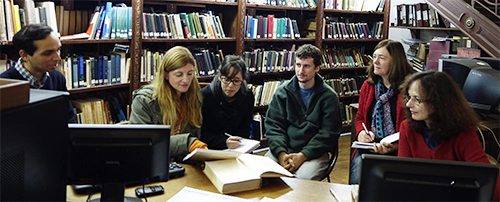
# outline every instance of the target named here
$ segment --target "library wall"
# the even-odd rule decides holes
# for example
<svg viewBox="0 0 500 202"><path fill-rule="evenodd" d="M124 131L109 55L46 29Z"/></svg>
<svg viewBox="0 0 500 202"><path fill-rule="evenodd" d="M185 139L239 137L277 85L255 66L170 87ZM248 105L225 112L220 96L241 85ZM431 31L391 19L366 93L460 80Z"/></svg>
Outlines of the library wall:
<svg viewBox="0 0 500 202"><path fill-rule="evenodd" d="M132 0L123 2L115 1L83 1L63 0L53 2L58 29L62 36L62 45L60 71L66 74L70 94L75 103L83 100L91 106L101 105L106 112L109 108L110 113L102 115L107 117L109 124L124 120L122 114L126 114L132 91L152 81L156 69L165 51L176 45L185 46L191 50L197 61L199 82L210 82L225 55L232 54L243 56L251 72L249 81L258 99L261 93L256 89L264 89L267 84L277 87L276 82L282 82L294 76L294 51L303 44L316 44L323 52L324 64L320 73L332 87L336 89L345 105L356 102L359 96L358 90L366 76L365 72L375 45L388 36L388 14L382 11L390 9L385 0L380 1L354 0L339 2L326 0L314 1L274 1L246 0L240 1L207 1L185 0L150 1ZM10 41L0 37L2 42L1 57L6 66L19 58ZM2 0L3 6L18 4L23 10L27 4L40 2L31 0ZM269 101L259 100L256 104L255 111L264 115ZM81 106L79 111L90 110ZM267 29L262 29L264 24L268 24Z"/></svg>

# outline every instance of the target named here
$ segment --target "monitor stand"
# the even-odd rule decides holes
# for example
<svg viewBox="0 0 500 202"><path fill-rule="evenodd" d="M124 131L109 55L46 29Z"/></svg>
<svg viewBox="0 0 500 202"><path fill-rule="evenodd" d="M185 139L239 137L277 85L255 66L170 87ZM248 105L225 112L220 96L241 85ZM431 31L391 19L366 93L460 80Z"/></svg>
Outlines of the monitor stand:
<svg viewBox="0 0 500 202"><path fill-rule="evenodd" d="M106 182L102 184L101 194L101 198L99 199L94 199L90 201L93 202L108 201L112 201L135 202L142 202L142 200L136 197L126 197L124 196L125 192L125 183L121 182Z"/></svg>

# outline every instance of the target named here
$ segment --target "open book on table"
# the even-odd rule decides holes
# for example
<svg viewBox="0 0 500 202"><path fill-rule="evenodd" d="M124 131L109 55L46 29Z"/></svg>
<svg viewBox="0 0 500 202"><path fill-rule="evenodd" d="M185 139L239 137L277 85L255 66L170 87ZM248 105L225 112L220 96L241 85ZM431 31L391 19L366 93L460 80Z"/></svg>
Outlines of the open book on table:
<svg viewBox="0 0 500 202"><path fill-rule="evenodd" d="M354 141L351 146L351 148L368 149L374 150L374 144L381 144L379 143L372 143L374 142L366 143L362 142ZM399 140L399 132L392 134L387 136L380 141L383 142L391 143L395 142Z"/></svg>
<svg viewBox="0 0 500 202"><path fill-rule="evenodd" d="M200 149L196 149L183 160L207 160L203 171L209 180L212 182L219 192L224 194L257 189L261 188L262 178L284 177L293 177L292 174L277 163L268 157L257 155L247 154L235 152ZM224 159L222 160L213 160L215 159Z"/></svg>

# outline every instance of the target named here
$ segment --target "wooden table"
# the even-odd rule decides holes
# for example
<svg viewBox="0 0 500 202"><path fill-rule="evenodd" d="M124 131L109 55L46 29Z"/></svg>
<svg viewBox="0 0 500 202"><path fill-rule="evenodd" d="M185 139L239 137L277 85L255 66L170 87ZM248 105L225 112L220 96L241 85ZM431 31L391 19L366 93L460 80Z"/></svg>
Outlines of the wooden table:
<svg viewBox="0 0 500 202"><path fill-rule="evenodd" d="M328 188L333 188L341 198L342 202L352 201L350 185L330 183L292 178L283 177L279 178L265 179L261 189L228 194L235 196L249 199L254 198L262 199L263 197L267 197L281 201L335 201ZM192 165L182 164L186 169L185 176L169 180L168 182L154 183L152 184L161 184L165 190L165 194L152 197L148 197L148 202L164 202L173 196L185 186L212 192L219 193L213 185L203 173L201 167ZM70 185L67 188L67 201L85 201L88 196L75 194ZM125 196L135 196L135 187L126 188ZM100 194L95 194L92 199L100 197Z"/></svg>

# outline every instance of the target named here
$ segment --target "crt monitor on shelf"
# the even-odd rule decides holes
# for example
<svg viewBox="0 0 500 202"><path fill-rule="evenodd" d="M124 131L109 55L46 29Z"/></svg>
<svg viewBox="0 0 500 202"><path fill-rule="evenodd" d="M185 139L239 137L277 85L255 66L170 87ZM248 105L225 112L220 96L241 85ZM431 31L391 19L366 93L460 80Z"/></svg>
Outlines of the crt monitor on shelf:
<svg viewBox="0 0 500 202"><path fill-rule="evenodd" d="M500 70L500 58L484 57L478 57L473 59L480 60L489 64L493 69Z"/></svg>
<svg viewBox="0 0 500 202"><path fill-rule="evenodd" d="M484 60L474 59L440 59L439 66L439 70L444 72L451 76L456 83L457 83L464 94L465 97L476 112L483 114L498 113L498 107L500 99L500 92L498 88L500 85L500 71L491 67L490 64L495 64L490 62L485 62Z"/></svg>
<svg viewBox="0 0 500 202"><path fill-rule="evenodd" d="M93 124L68 124L69 131L68 176L71 184L98 184L102 185L101 200L123 201L124 195L125 184L136 183L141 184L154 181L168 181L169 161L170 126L164 125L129 125Z"/></svg>
<svg viewBox="0 0 500 202"><path fill-rule="evenodd" d="M474 163L458 161L449 161L411 158L407 158L384 155L363 154L362 157L360 182L359 187L359 202L368 201L491 201L494 193L498 172L496 165L484 163Z"/></svg>

